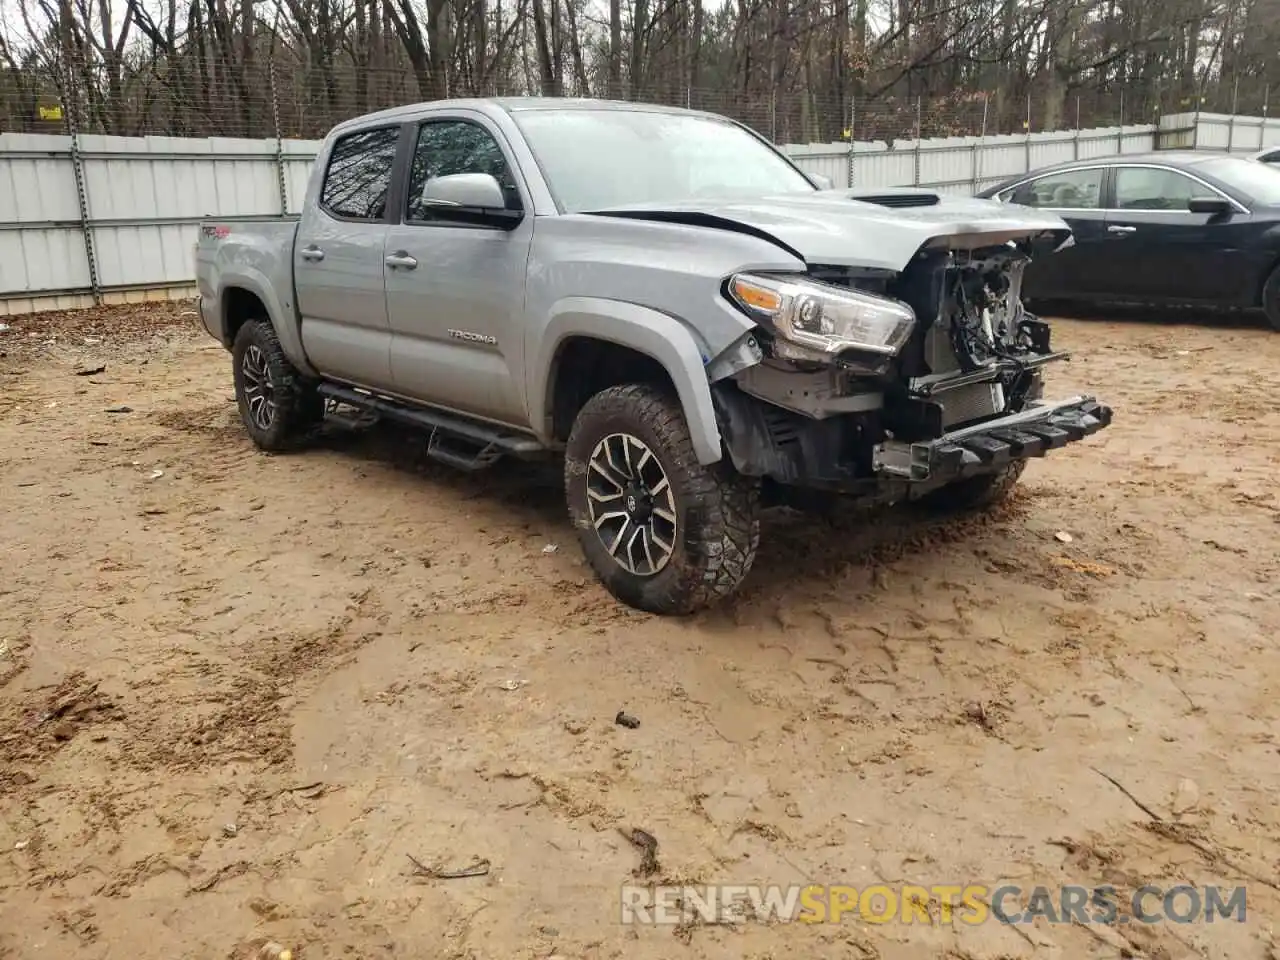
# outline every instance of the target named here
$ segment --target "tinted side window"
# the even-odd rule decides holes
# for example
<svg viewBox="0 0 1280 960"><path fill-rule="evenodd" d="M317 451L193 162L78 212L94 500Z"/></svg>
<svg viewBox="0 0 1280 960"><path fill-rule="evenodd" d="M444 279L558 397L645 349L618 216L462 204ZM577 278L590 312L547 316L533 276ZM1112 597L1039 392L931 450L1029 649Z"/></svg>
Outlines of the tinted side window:
<svg viewBox="0 0 1280 960"><path fill-rule="evenodd" d="M1060 209L1099 209L1101 202L1101 189L1104 171L1101 167L1091 169L1067 171L1048 175L1017 187L1008 198L1009 202L1027 206Z"/></svg>
<svg viewBox="0 0 1280 960"><path fill-rule="evenodd" d="M427 222L435 217L429 206L421 202L424 185L432 178L463 173L483 173L492 175L503 189L508 209L522 209L519 192L501 149L491 134L475 123L457 120L428 121L421 126L411 169L407 206L407 219Z"/></svg>
<svg viewBox="0 0 1280 960"><path fill-rule="evenodd" d="M382 219L385 213L399 135L399 128L386 128L359 132L344 136L334 144L321 193L321 205L336 216L374 220Z"/></svg>
<svg viewBox="0 0 1280 960"><path fill-rule="evenodd" d="M1115 182L1115 205L1120 210L1186 210L1188 201L1194 197L1210 196L1214 193L1183 174L1167 170L1137 167L1117 168Z"/></svg>

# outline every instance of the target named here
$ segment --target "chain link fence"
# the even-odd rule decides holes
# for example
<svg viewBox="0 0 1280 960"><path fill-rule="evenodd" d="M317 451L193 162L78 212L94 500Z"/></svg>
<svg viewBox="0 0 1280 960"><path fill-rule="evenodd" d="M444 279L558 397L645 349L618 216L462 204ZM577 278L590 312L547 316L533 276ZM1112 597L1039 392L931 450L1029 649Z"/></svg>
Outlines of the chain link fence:
<svg viewBox="0 0 1280 960"><path fill-rule="evenodd" d="M0 71L0 132L68 134L72 132L135 136L224 137L318 139L337 122L375 110L431 99L418 92L431 86L410 69L357 67L350 64L299 64L262 56L240 63L157 64L136 68L76 65L64 73L52 68ZM1270 89L1224 82L1197 97L1137 85L1070 91L1048 98L1043 89L1019 93L1000 90L950 93L944 96L865 96L805 90L735 90L667 84L620 92L619 99L689 107L725 115L745 123L776 143L832 143L846 141L893 141L1041 132L1154 123L1164 114L1202 112L1268 115ZM450 91L455 96L522 96L537 85L481 80Z"/></svg>

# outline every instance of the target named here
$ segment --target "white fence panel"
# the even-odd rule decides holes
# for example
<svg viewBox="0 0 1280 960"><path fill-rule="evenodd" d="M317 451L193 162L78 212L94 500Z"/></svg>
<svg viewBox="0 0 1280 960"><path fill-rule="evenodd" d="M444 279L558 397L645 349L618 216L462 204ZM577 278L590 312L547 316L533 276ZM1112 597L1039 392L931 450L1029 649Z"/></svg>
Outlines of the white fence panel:
<svg viewBox="0 0 1280 960"><path fill-rule="evenodd" d="M66 138L56 136L0 134L0 297L13 294L24 298L28 291L89 286L89 270L81 228L73 166L65 152Z"/></svg>
<svg viewBox="0 0 1280 960"><path fill-rule="evenodd" d="M250 216L281 212L280 188L275 160L275 143L270 141L222 138L196 139L155 137L137 138L85 136L80 138L88 216L92 224L99 285L105 289L172 286L191 283L194 226L206 216Z"/></svg>
<svg viewBox="0 0 1280 960"><path fill-rule="evenodd" d="M82 210L70 137L0 133L0 314L115 300L191 295L195 225L205 217L255 216L270 219L300 213L319 141L81 136L77 144L84 188ZM1160 124L1046 133L960 137L917 141L793 144L782 147L802 169L828 177L836 187L920 186L965 196L1035 168L1059 162L1173 148L1249 152L1280 143L1280 119L1209 114L1182 114L1163 117ZM93 245L93 270L86 254L86 225Z"/></svg>
<svg viewBox="0 0 1280 960"><path fill-rule="evenodd" d="M318 142L257 139L81 136L76 143L84 187L82 211L77 189L71 137L4 133L0 138L0 314L43 308L92 304L94 291L107 301L189 294L194 281L192 252L197 222L205 218L254 216L268 219L299 211ZM86 254L84 232L87 225L93 246L93 272Z"/></svg>
<svg viewBox="0 0 1280 960"><path fill-rule="evenodd" d="M850 186L848 174L852 165L854 187L923 186L944 192L970 195L1005 179L1041 167L1072 160L1154 150L1158 128L1149 125L1076 131L981 137L959 137L917 141L873 142L854 142L851 165L848 144L787 145L783 148L803 170L828 176L836 187Z"/></svg>
<svg viewBox="0 0 1280 960"><path fill-rule="evenodd" d="M1280 118L1186 113L1162 117L1160 123L1161 149L1187 149L1250 154L1268 147L1280 145Z"/></svg>
<svg viewBox="0 0 1280 960"><path fill-rule="evenodd" d="M816 143L787 145L782 148L804 172L827 177L834 186L842 186L847 183L848 169L848 145L839 143L829 144Z"/></svg>
<svg viewBox="0 0 1280 960"><path fill-rule="evenodd" d="M283 141L281 146L286 193L286 209L291 214L300 214L314 159L318 155L321 141Z"/></svg>

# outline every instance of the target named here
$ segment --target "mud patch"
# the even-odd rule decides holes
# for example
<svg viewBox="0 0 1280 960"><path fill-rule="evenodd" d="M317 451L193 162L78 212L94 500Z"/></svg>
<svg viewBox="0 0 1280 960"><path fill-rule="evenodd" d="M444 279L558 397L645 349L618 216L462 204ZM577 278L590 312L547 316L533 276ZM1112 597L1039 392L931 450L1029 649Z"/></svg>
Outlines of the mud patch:
<svg viewBox="0 0 1280 960"><path fill-rule="evenodd" d="M6 546L0 558L0 780L0 891L17 925L0 925L0 955L18 960L95 960L105 949L140 960L223 956L274 940L304 959L413 955L427 942L439 956L669 959L673 946L706 960L838 955L914 960L1048 954L1275 960L1273 945L1255 924L1152 924L953 928L940 924L619 925L619 886L657 882L817 884L1067 884L1248 885L1251 917L1280 911L1276 703L1280 701L1280 528L1274 491L1280 337L1258 329L1067 321L1054 334L1076 361L1051 373L1048 394L1095 393L1118 411L1109 430L1030 465L1015 499L987 516L934 519L909 509L814 516L771 510L747 589L725 607L680 620L646 616L612 602L581 560L552 468L509 463L477 478L423 462L420 439L381 429L332 436L293 457L259 455L236 425L227 353L196 331L191 304L113 319L111 310L30 322L39 337L9 336L0 438ZM437 868L488 862L484 876L413 875L408 856ZM655 837L658 872L634 878L645 852L618 828ZM106 362L101 377L73 373Z"/></svg>
<svg viewBox="0 0 1280 960"><path fill-rule="evenodd" d="M101 725L122 721L126 716L118 701L99 690L99 682L89 680L83 672L77 671L67 676L51 690L34 692L12 699L0 698L0 782L0 786L11 790L36 780L34 767L52 756L79 737L89 734Z"/></svg>

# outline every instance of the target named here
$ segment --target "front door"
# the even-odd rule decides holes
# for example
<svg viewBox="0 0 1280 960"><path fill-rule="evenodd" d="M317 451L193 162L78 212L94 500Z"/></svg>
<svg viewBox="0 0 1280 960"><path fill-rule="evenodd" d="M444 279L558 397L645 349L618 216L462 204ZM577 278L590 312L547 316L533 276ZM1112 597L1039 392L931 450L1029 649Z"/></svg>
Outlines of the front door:
<svg viewBox="0 0 1280 960"><path fill-rule="evenodd" d="M1088 298L1100 293L1097 282L1105 247L1105 213L1102 202L1106 170L1103 166L1056 171L1019 185L1001 200L1045 210L1061 216L1073 230L1073 244L1062 251L1037 258L1028 266L1024 275L1023 294L1028 299L1063 299Z"/></svg>
<svg viewBox="0 0 1280 960"><path fill-rule="evenodd" d="M410 173L403 222L388 229L385 274L388 314L393 340L391 367L398 394L490 420L522 426L528 421L523 386L524 345L523 314L525 280L533 227L530 201L518 179L501 134L478 115L443 115L420 123ZM525 218L513 229L463 224L440 218L422 199L424 185L430 178L461 173L486 173L496 178L506 194L508 208L527 210Z"/></svg>
<svg viewBox="0 0 1280 960"><path fill-rule="evenodd" d="M1114 176L1114 201L1107 217L1108 279L1111 293L1135 299L1236 302L1251 284L1252 261L1241 248L1251 216L1238 210L1220 214L1192 213L1187 206L1191 198L1224 198L1221 193L1180 171L1154 166L1117 166Z"/></svg>
<svg viewBox="0 0 1280 960"><path fill-rule="evenodd" d="M335 379L373 388L391 389L390 336L384 285L384 247L387 235L388 202L400 133L399 126L359 131L336 140L329 155L318 202L308 206L299 225L293 253L293 268L303 344L308 359L319 372Z"/></svg>

